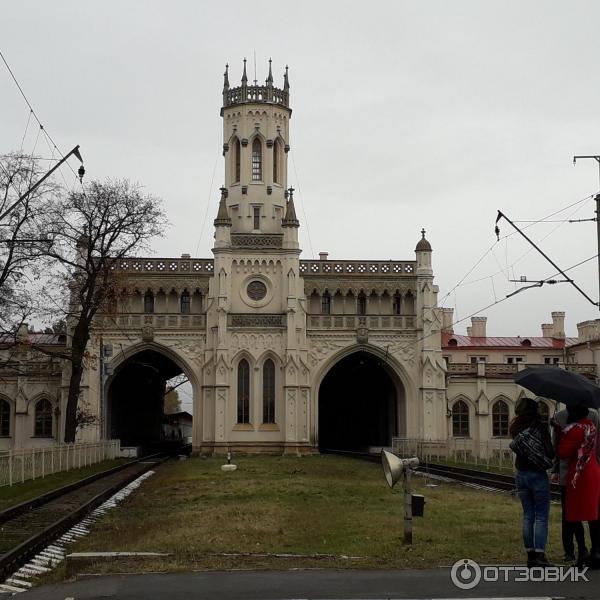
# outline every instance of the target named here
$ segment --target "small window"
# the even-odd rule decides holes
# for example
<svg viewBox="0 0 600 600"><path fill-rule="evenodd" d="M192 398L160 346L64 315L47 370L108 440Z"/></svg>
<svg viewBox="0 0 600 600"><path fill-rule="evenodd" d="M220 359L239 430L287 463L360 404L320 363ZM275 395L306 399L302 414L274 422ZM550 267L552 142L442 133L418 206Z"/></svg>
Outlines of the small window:
<svg viewBox="0 0 600 600"><path fill-rule="evenodd" d="M191 297L188 291L184 291L181 296L180 301L180 308L182 314L189 314L191 311Z"/></svg>
<svg viewBox="0 0 600 600"><path fill-rule="evenodd" d="M237 413L238 413L237 418L238 423L249 423L250 390L250 373L249 364L246 359L242 359L238 364L238 368Z"/></svg>
<svg viewBox="0 0 600 600"><path fill-rule="evenodd" d="M270 359L265 361L263 368L263 423L275 423L275 366L272 360Z"/></svg>
<svg viewBox="0 0 600 600"><path fill-rule="evenodd" d="M362 316L366 315L367 309L367 300L365 295L361 292L357 298L357 314Z"/></svg>
<svg viewBox="0 0 600 600"><path fill-rule="evenodd" d="M145 293L144 298L144 312L147 313L154 313L154 297L153 292L149 291Z"/></svg>
<svg viewBox="0 0 600 600"><path fill-rule="evenodd" d="M234 157L234 183L239 183L241 175L241 145L239 139L236 137L233 145Z"/></svg>
<svg viewBox="0 0 600 600"><path fill-rule="evenodd" d="M482 363L486 363L486 356L471 356L470 359L470 363L473 364Z"/></svg>
<svg viewBox="0 0 600 600"><path fill-rule="evenodd" d="M37 402L35 406L35 424L34 435L40 437L52 437L53 433L53 421L52 406L49 400L43 399Z"/></svg>
<svg viewBox="0 0 600 600"><path fill-rule="evenodd" d="M560 357L544 357L544 364L551 365L559 365L560 363Z"/></svg>
<svg viewBox="0 0 600 600"><path fill-rule="evenodd" d="M493 405L492 412L492 422L493 436L498 437L507 437L509 432L509 408L506 402L499 400Z"/></svg>
<svg viewBox="0 0 600 600"><path fill-rule="evenodd" d="M260 140L257 136L253 141L252 148L252 181L262 181L262 145Z"/></svg>
<svg viewBox="0 0 600 600"><path fill-rule="evenodd" d="M0 437L8 437L10 434L10 405L7 401L0 399Z"/></svg>
<svg viewBox="0 0 600 600"><path fill-rule="evenodd" d="M401 313L401 296L399 293L395 293L393 297L393 302L392 311L394 315L400 315Z"/></svg>
<svg viewBox="0 0 600 600"><path fill-rule="evenodd" d="M258 206L253 206L253 226L254 230L260 230L260 207Z"/></svg>
<svg viewBox="0 0 600 600"><path fill-rule="evenodd" d="M454 437L469 437L469 410L467 405L464 401L460 400L455 403L452 409L452 428Z"/></svg>
<svg viewBox="0 0 600 600"><path fill-rule="evenodd" d="M509 356L505 359L507 360L507 364L514 364L521 363L525 362L525 357L521 356Z"/></svg>
<svg viewBox="0 0 600 600"><path fill-rule="evenodd" d="M331 313L331 298L330 293L326 292L322 295L321 300L321 313L327 315Z"/></svg>
<svg viewBox="0 0 600 600"><path fill-rule="evenodd" d="M273 183L280 183L279 173L280 169L280 154L281 144L279 140L280 139L276 139L273 145Z"/></svg>

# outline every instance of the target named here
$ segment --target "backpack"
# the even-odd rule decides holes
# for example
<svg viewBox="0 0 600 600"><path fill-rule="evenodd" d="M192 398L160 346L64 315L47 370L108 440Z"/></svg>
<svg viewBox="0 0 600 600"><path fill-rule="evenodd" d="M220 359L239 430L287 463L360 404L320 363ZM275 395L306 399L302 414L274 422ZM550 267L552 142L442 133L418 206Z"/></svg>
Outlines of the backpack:
<svg viewBox="0 0 600 600"><path fill-rule="evenodd" d="M549 456L546 452L542 437L542 433L539 427L531 426L521 432L513 439L509 445L511 450L534 466L536 468L542 470L548 470L553 465L553 458Z"/></svg>

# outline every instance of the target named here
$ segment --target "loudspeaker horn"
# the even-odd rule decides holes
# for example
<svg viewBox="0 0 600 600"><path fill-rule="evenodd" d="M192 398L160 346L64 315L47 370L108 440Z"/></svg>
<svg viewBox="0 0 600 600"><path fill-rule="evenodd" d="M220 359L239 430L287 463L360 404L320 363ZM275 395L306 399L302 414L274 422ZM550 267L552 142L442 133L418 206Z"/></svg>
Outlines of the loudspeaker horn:
<svg viewBox="0 0 600 600"><path fill-rule="evenodd" d="M403 461L398 457L390 452L382 450L381 456L383 469L386 480L391 489L392 489L401 477L404 467Z"/></svg>

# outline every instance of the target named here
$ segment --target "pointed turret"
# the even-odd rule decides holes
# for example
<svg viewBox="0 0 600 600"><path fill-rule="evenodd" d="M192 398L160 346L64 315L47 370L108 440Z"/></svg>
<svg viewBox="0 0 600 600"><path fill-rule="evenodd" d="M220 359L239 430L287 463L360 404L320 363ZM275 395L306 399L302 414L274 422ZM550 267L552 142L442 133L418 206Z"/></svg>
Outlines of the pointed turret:
<svg viewBox="0 0 600 600"><path fill-rule="evenodd" d="M243 73L242 77L241 82L243 86L247 85L248 77L247 79L246 64L247 61L245 57L243 60L244 67L243 65Z"/></svg>
<svg viewBox="0 0 600 600"><path fill-rule="evenodd" d="M232 227L232 222L229 216L226 204L227 192L227 188L221 187L220 189L221 193L221 197L219 205L217 217L214 221L214 227Z"/></svg>
<svg viewBox="0 0 600 600"><path fill-rule="evenodd" d="M284 79L284 91L287 92L289 91L289 87L288 70L288 66L287 64L285 68Z"/></svg>
<svg viewBox="0 0 600 600"><path fill-rule="evenodd" d="M294 188L290 187L288 190L288 197L285 216L282 222L282 227L299 227L299 222L296 215L294 203L293 198L293 194Z"/></svg>
<svg viewBox="0 0 600 600"><path fill-rule="evenodd" d="M227 102L227 97L230 86L229 84L228 73L228 64L226 64L224 75L223 94L223 104L224 106Z"/></svg>
<svg viewBox="0 0 600 600"><path fill-rule="evenodd" d="M266 84L269 86L272 86L273 82L272 69L272 60L270 57L269 62L269 71L268 76L266 80Z"/></svg>

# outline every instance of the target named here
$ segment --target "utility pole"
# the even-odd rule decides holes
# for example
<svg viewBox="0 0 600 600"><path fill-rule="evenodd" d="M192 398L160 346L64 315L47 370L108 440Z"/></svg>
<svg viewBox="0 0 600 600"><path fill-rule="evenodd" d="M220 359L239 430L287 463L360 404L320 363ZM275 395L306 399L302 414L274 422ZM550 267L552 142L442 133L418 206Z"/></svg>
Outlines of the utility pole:
<svg viewBox="0 0 600 600"><path fill-rule="evenodd" d="M600 308L600 192L595 195L596 209L595 211L596 215L595 222L596 220L597 238L598 260L598 270L599 292L599 302L598 304ZM599 171L599 185L600 183L600 155L587 155L583 156L573 156L573 164L576 164L577 159L594 159L598 163Z"/></svg>

